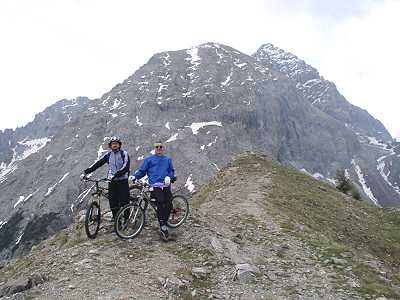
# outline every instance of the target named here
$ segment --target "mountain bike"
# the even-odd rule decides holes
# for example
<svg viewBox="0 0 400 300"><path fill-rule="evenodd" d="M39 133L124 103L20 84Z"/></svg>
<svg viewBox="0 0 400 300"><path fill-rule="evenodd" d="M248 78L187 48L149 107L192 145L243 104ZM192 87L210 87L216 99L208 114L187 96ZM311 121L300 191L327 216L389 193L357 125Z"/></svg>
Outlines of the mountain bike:
<svg viewBox="0 0 400 300"><path fill-rule="evenodd" d="M105 178L103 179L92 179L85 177L81 179L88 182L92 182L95 184L90 188L93 189L94 187L94 191L90 194L92 195L91 200L89 200L88 206L86 211L85 220L85 229L87 237L91 239L95 239L99 230L102 217L101 210L101 199L104 198L108 200L108 188L100 185L101 182L109 182L109 180ZM107 210L103 212L103 216L111 212Z"/></svg>
<svg viewBox="0 0 400 300"><path fill-rule="evenodd" d="M115 230L118 236L123 239L131 239L137 236L143 228L145 224L147 207L152 207L157 216L156 199L152 199L150 193L150 185L146 183L136 183L130 186L131 194L130 203L122 207L117 214L115 221ZM187 219L189 212L189 204L187 199L182 195L174 194L172 200L172 209L166 225L171 228L176 228L182 225ZM136 196L132 196L133 193Z"/></svg>

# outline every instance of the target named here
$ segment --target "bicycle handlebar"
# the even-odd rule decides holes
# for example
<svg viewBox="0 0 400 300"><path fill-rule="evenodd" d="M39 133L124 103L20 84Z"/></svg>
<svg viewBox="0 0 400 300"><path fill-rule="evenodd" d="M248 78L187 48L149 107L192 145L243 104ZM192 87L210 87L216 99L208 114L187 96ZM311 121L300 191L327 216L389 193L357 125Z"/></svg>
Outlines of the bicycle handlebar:
<svg viewBox="0 0 400 300"><path fill-rule="evenodd" d="M150 185L146 182L134 181L133 183L128 186L131 188L132 188L139 187L137 188L149 187Z"/></svg>
<svg viewBox="0 0 400 300"><path fill-rule="evenodd" d="M95 179L91 179L87 177L83 177L82 180L83 181L93 182L95 183L104 182L108 182L110 181L106 178Z"/></svg>
<svg viewBox="0 0 400 300"><path fill-rule="evenodd" d="M151 186L147 183L149 182L143 182L139 180L135 180L132 185L132 186L141 187L148 187ZM175 183L177 181L177 177L175 177L171 179L171 184Z"/></svg>

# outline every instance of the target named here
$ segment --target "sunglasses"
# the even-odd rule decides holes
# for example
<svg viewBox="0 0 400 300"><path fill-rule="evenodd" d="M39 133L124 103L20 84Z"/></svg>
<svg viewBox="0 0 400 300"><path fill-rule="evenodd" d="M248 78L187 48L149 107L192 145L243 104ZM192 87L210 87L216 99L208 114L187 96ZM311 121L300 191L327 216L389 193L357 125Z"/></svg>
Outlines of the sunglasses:
<svg viewBox="0 0 400 300"><path fill-rule="evenodd" d="M163 146L155 146L156 149L163 149Z"/></svg>

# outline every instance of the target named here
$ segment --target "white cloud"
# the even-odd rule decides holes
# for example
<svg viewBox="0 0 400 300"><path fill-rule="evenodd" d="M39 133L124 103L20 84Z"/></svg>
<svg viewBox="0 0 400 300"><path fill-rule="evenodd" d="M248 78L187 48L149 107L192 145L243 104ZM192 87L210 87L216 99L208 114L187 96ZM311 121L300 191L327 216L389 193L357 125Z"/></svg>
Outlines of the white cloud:
<svg viewBox="0 0 400 300"><path fill-rule="evenodd" d="M216 41L233 47L248 54L254 53L261 44L269 42L295 54L318 68L323 76L334 81L349 101L367 109L387 125L392 133L397 132L400 137L400 125L394 124L393 115L396 110L395 69L398 65L395 54L398 49L395 32L400 25L395 17L400 13L398 1L355 0L351 1L322 1L327 6L321 6L321 1L312 0L290 1L286 0L252 1L205 0L201 1L179 0L162 1L98 0L36 0L2 0L0 4L0 34L2 41L0 52L0 80L2 87L0 99L3 114L0 120L0 128L20 126L33 118L34 114L59 99L79 96L98 97L131 74L155 53L168 50L178 50L209 41ZM14 103L24 103L23 107Z"/></svg>
<svg viewBox="0 0 400 300"><path fill-rule="evenodd" d="M400 137L400 123L398 117L400 109L398 83L398 73L400 69L400 61L398 57L400 50L400 42L397 37L400 24L398 16L400 12L400 1L385 1L385 5L378 7L365 16L352 18L337 26L333 32L332 39L326 45L326 50L320 59L321 63L319 69L326 77L333 80L339 89L350 102L368 110L373 116L381 120L394 136Z"/></svg>

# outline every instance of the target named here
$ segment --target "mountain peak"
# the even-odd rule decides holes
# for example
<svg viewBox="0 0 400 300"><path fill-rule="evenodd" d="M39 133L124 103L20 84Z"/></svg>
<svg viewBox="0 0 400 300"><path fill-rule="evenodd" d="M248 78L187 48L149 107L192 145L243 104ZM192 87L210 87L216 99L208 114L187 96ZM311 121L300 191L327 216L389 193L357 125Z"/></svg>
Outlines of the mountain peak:
<svg viewBox="0 0 400 300"><path fill-rule="evenodd" d="M218 43L214 42L208 42L195 46L195 48L221 48L228 47L228 46Z"/></svg>
<svg viewBox="0 0 400 300"><path fill-rule="evenodd" d="M260 51L264 51L262 50L266 51L272 49L278 49L283 51L283 50L277 47L276 47L271 43L264 43L266 44L262 44L259 48L257 52Z"/></svg>
<svg viewBox="0 0 400 300"><path fill-rule="evenodd" d="M279 71L284 73L290 78L303 82L313 79L322 79L319 74L317 70L296 56L289 52L287 52L280 48L275 46L271 43L267 43L262 45L256 52L253 56L258 60L262 62L272 66Z"/></svg>

